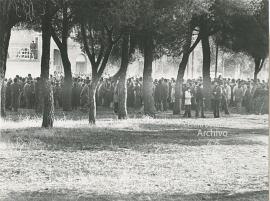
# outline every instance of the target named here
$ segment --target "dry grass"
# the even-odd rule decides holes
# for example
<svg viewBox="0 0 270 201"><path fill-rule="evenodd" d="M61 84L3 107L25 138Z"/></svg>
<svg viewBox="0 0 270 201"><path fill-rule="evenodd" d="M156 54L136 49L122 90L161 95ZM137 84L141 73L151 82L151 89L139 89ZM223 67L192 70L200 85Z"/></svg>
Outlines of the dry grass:
<svg viewBox="0 0 270 201"><path fill-rule="evenodd" d="M0 157L0 196L4 200L181 200L185 201L198 200L267 200L268 181L267 124L268 116L235 116L220 119L218 125L216 119L177 119L165 114L160 114L160 119L135 118L118 122L113 115L109 114L100 118L95 126L88 125L86 114L79 121L77 117L71 119L79 114L61 115L55 122L55 128L48 130L40 128L41 120L28 113L28 119L22 119L26 116L16 117L16 123L12 119L12 115L6 120L1 122ZM224 130L228 131L228 136L210 137L198 136L198 131L201 127L205 130L210 129Z"/></svg>

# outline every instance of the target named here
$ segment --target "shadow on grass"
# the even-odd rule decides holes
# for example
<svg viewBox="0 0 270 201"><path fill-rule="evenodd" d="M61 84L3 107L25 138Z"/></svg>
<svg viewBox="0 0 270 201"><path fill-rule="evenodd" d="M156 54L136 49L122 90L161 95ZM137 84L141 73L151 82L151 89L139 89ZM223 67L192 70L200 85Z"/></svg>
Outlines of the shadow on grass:
<svg viewBox="0 0 270 201"><path fill-rule="evenodd" d="M27 145L31 145L35 144L38 146L27 148L36 149L63 150L118 150L119 148L126 149L133 149L139 151L151 152L151 146L162 144L184 145L195 146L209 145L209 141L211 145L266 145L267 141L256 140L256 136L266 135L268 131L263 129L257 130L225 129L219 130L223 132L227 131L227 135L221 134L217 134L210 136L203 136L203 129L201 134L197 129L188 129L184 128L180 129L167 129L153 130L149 129L139 130L134 130L114 128L94 128L81 127L79 128L55 128L47 130L40 128L10 129L2 130L0 141L5 142L16 143ZM245 137L248 133L252 137ZM38 147L41 143L42 147Z"/></svg>
<svg viewBox="0 0 270 201"><path fill-rule="evenodd" d="M230 195L228 193L202 194L193 194L189 195L179 194L132 194L124 195L120 194L102 195L92 193L86 194L88 193L76 193L78 192L63 189L63 190L54 191L49 190L41 192L21 192L23 193L15 192L9 193L7 198L0 199L3 201L53 201L99 201L159 201L256 201L268 201L268 191L260 191L248 192Z"/></svg>

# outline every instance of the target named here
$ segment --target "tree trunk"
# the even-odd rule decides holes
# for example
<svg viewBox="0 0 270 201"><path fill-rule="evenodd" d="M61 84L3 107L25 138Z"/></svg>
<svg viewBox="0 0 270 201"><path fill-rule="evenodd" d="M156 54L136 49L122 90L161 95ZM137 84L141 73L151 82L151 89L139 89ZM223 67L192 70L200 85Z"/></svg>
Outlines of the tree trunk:
<svg viewBox="0 0 270 201"><path fill-rule="evenodd" d="M8 50L11 32L11 28L6 26L3 22L0 22L1 27L0 34L0 81L1 99L0 97L1 105L1 117L2 117L6 116L5 105L5 90L4 81L6 69L6 64L7 60Z"/></svg>
<svg viewBox="0 0 270 201"><path fill-rule="evenodd" d="M64 78L63 94L62 98L63 108L64 111L71 111L72 109L72 104L71 106L72 98L72 78L71 65L68 54L68 46L69 28L68 13L67 15L68 10L67 6L67 2L64 2L63 7L63 11L62 28L61 26L62 32L62 36L61 41L59 38L57 34L52 25L51 26L52 32L51 30L52 37L59 49L61 54L62 63L63 63L65 77Z"/></svg>
<svg viewBox="0 0 270 201"><path fill-rule="evenodd" d="M188 52L183 54L183 57L179 66L177 78L176 82L175 91L175 101L173 113L175 115L181 114L181 102L183 93L182 91L183 79L185 71L188 61L190 53L189 54Z"/></svg>
<svg viewBox="0 0 270 201"><path fill-rule="evenodd" d="M209 37L207 33L205 35L203 32L202 36L202 40L201 38L202 43L203 59L203 86L205 97L205 107L208 109L210 109L210 105L211 85L210 68L210 52Z"/></svg>
<svg viewBox="0 0 270 201"><path fill-rule="evenodd" d="M130 35L126 34L123 36L122 49L122 54L120 70L120 74L118 86L118 93L119 91L118 100L118 119L126 119L127 117L127 92L126 75L128 66L129 58L129 36Z"/></svg>
<svg viewBox="0 0 270 201"><path fill-rule="evenodd" d="M43 93L43 98L44 102L43 109L43 118L42 127L49 128L53 127L54 115L53 93L52 87L49 78L50 58L50 41L51 37L50 26L51 21L49 17L48 17L46 13L42 20L42 47L41 68L41 74Z"/></svg>
<svg viewBox="0 0 270 201"><path fill-rule="evenodd" d="M145 115L155 117L155 110L153 92L153 87L152 72L153 52L153 37L151 33L146 33L144 44L144 61L143 80L143 97L144 111Z"/></svg>
<svg viewBox="0 0 270 201"><path fill-rule="evenodd" d="M44 100L43 113L43 118L42 127L47 128L51 128L53 127L54 115L54 106L53 91L52 86L50 80L46 79L44 79L43 82L43 90L44 94L43 96Z"/></svg>
<svg viewBox="0 0 270 201"><path fill-rule="evenodd" d="M218 47L219 49L218 44L216 44L216 48L215 61L215 78L217 78L217 74L218 64L218 50L219 52ZM223 74L222 76L224 76Z"/></svg>
<svg viewBox="0 0 270 201"><path fill-rule="evenodd" d="M181 114L181 108L182 92L183 94L182 89L183 79L186 67L188 63L190 53L194 48L192 50L190 49L192 38L192 29L189 29L186 35L186 38L184 46L183 55L182 59L179 65L178 73L176 82L175 91L175 102L173 112L174 116L175 115Z"/></svg>
<svg viewBox="0 0 270 201"><path fill-rule="evenodd" d="M263 66L264 62L264 59L257 57L255 57L254 60L255 65L254 78L254 82L256 83L257 82L257 78L258 74L261 70Z"/></svg>
<svg viewBox="0 0 270 201"><path fill-rule="evenodd" d="M96 95L96 90L98 82L93 80L94 81L90 84L89 91L89 123L91 124L95 124L96 122L96 98L95 93Z"/></svg>
<svg viewBox="0 0 270 201"><path fill-rule="evenodd" d="M64 49L62 53L61 51L61 56L63 63L65 77L64 78L63 95L63 110L66 111L71 111L72 109L71 101L72 97L72 79L71 64L69 60L67 52L67 47L65 51Z"/></svg>
<svg viewBox="0 0 270 201"><path fill-rule="evenodd" d="M257 83L257 80L258 72L254 72L254 82Z"/></svg>

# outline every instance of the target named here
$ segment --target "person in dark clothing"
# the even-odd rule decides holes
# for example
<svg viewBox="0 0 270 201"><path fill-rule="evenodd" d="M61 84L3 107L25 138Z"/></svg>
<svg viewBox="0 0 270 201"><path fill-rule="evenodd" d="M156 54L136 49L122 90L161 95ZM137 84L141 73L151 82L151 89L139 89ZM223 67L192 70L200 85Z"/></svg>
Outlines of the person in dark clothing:
<svg viewBox="0 0 270 201"><path fill-rule="evenodd" d="M77 78L76 77L73 83L72 92L72 109L78 110L77 109L80 105L80 86L79 86Z"/></svg>
<svg viewBox="0 0 270 201"><path fill-rule="evenodd" d="M19 86L17 78L15 78L11 88L12 92L12 107L13 111L17 112L19 107L19 102L21 90L20 89L20 84Z"/></svg>
<svg viewBox="0 0 270 201"><path fill-rule="evenodd" d="M12 108L12 80L8 80L6 88L6 102L5 106L7 110L11 110Z"/></svg>
<svg viewBox="0 0 270 201"><path fill-rule="evenodd" d="M157 111L161 111L162 109L162 80L159 80L158 83L155 88L154 95L155 104Z"/></svg>
<svg viewBox="0 0 270 201"><path fill-rule="evenodd" d="M222 92L222 96L221 103L222 106L221 107L224 111L226 115L229 115L228 104L227 96L226 87L224 86L221 87Z"/></svg>
<svg viewBox="0 0 270 201"><path fill-rule="evenodd" d="M6 79L5 79L2 84L1 91L1 115L2 117L6 116L6 110L5 112L6 102L6 90L7 84Z"/></svg>
<svg viewBox="0 0 270 201"><path fill-rule="evenodd" d="M40 77L39 76L36 80L35 85L35 97L36 103L35 107L36 113L41 113L43 109L43 104L44 98L43 100L42 85L42 81Z"/></svg>
<svg viewBox="0 0 270 201"><path fill-rule="evenodd" d="M61 107L61 85L60 87L59 82L56 82L54 87L53 88L53 92L54 102L55 108L57 108Z"/></svg>
<svg viewBox="0 0 270 201"><path fill-rule="evenodd" d="M199 117L199 112L201 112L201 118L205 118L204 111L204 101L203 88L202 84L198 84L196 87L195 96L196 108L196 112L195 116L198 117Z"/></svg>
<svg viewBox="0 0 270 201"><path fill-rule="evenodd" d="M188 87L186 91L184 92L185 96L185 110L184 117L189 117L190 119L191 115L191 97L192 99L191 89Z"/></svg>
<svg viewBox="0 0 270 201"><path fill-rule="evenodd" d="M135 94L134 93L134 84L132 80L130 79L128 80L127 89L127 106L130 107L134 107Z"/></svg>
<svg viewBox="0 0 270 201"><path fill-rule="evenodd" d="M163 79L165 80L162 82L162 85L161 98L163 109L163 111L167 111L168 107L169 90L169 87L167 79Z"/></svg>
<svg viewBox="0 0 270 201"><path fill-rule="evenodd" d="M35 85L33 80L31 80L30 86L31 94L30 101L31 107L29 108L34 109L35 103L36 105L35 94Z"/></svg>
<svg viewBox="0 0 270 201"><path fill-rule="evenodd" d="M246 88L245 94L243 100L243 104L246 109L246 112L249 113L251 112L252 108L252 97L250 85L247 85L247 90Z"/></svg>
<svg viewBox="0 0 270 201"><path fill-rule="evenodd" d="M32 92L31 89L31 83L29 79L24 86L23 91L23 96L25 100L24 100L26 104L26 108L29 109L31 109L31 101L30 103L31 99Z"/></svg>
<svg viewBox="0 0 270 201"><path fill-rule="evenodd" d="M218 118L220 117L220 113L219 108L220 110L220 105L222 97L222 92L221 88L217 82L214 82L214 86L212 94L213 94L213 108L214 118Z"/></svg>

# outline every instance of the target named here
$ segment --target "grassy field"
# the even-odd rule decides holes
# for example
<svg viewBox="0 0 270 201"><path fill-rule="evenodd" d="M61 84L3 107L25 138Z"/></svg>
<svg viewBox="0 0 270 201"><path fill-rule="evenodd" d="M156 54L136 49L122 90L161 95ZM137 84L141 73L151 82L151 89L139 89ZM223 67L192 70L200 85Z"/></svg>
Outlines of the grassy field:
<svg viewBox="0 0 270 201"><path fill-rule="evenodd" d="M48 130L40 128L41 118L30 111L21 111L19 115L9 113L6 119L1 121L0 156L0 200L33 201L60 201L74 200L81 201L88 200L143 201L147 200L192 201L206 200L213 201L219 200L224 201L234 200L239 201L268 201L268 116L244 115L246 116L235 115L227 116L217 120L213 118L199 119L186 119L166 113L159 113L157 119L152 119L133 113L128 120L118 121L110 111L103 111L98 114L97 124L93 127L87 124L87 115L80 112L66 113L57 110L56 116L55 127Z"/></svg>

